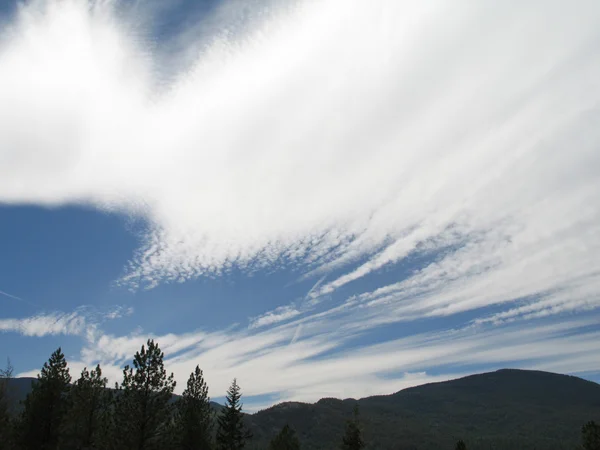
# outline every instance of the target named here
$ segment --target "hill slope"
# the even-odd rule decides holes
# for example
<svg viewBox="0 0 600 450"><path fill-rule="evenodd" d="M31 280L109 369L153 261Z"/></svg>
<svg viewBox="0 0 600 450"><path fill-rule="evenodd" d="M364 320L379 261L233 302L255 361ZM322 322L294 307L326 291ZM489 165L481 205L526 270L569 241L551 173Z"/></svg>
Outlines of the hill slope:
<svg viewBox="0 0 600 450"><path fill-rule="evenodd" d="M575 377L535 371L501 370L441 383L430 384L407 389L391 395L370 397L358 400L367 448L371 450L384 449L452 449L459 438L465 440L469 449L573 449L579 442L581 425L588 420L600 421L600 385ZM356 400L323 399L315 404L289 403L280 404L250 416L248 421L255 435L250 449L265 449L271 437L287 422L297 430L304 450L338 448L346 420L350 417Z"/></svg>
<svg viewBox="0 0 600 450"><path fill-rule="evenodd" d="M8 385L9 405L10 409L13 413L21 410L22 406L22 401L24 401L27 395L32 390L32 383L37 380L36 378L23 377L19 378L12 378L8 380ZM218 413L224 406L215 402L210 402L213 408ZM175 400L180 397L173 393L173 399Z"/></svg>
<svg viewBox="0 0 600 450"><path fill-rule="evenodd" d="M429 384L411 388L390 395L369 397L358 400L322 399L314 404L291 402L281 404L245 417L255 436L246 448L250 450L266 449L269 441L287 422L296 430L300 438L303 450L329 450L338 448L346 420L350 418L355 404L359 404L364 437L368 450L424 449L452 449L458 439L466 440L469 450L508 449L574 449L579 443L581 425L590 420L600 421L600 385L574 377L543 372L504 369L496 372L480 374L446 382ZM31 389L32 378L11 379L9 385L13 400L22 400ZM223 407L213 403L215 409Z"/></svg>

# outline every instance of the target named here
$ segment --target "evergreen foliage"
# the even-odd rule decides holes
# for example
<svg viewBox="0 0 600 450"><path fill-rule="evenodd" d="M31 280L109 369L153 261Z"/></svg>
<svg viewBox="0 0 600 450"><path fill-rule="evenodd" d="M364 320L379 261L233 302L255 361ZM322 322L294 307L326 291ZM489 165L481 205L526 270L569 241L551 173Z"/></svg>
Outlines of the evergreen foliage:
<svg viewBox="0 0 600 450"><path fill-rule="evenodd" d="M153 340L148 340L147 347L142 346L140 351L136 352L133 362L133 368L128 365L123 369L123 382L116 392L114 418L113 424L115 447L120 450L155 450L169 448L168 441L168 433L173 411L170 401L176 384L173 378L173 374L167 375L163 362L164 354Z"/></svg>
<svg viewBox="0 0 600 450"><path fill-rule="evenodd" d="M236 379L234 379L226 394L226 404L221 413L218 419L217 444L218 450L239 450L245 447L246 441L252 437L251 433L246 429L243 420L241 398L242 394Z"/></svg>
<svg viewBox="0 0 600 450"><path fill-rule="evenodd" d="M33 384L26 378L13 378L11 365L0 371L0 450L154 450L213 449L212 436L213 417L206 383L198 366L190 376L182 397L175 401L173 375L168 376L163 365L163 354L152 340L135 355L132 368L126 367L123 374L123 382L116 392L110 390L99 366L90 371L84 368L79 379L71 386L67 363L60 349L54 352ZM364 430L371 448L418 448L429 449L450 448L455 441L451 436L465 436L473 449L550 449L579 448L583 450L600 450L600 426L595 422L581 423L596 415L600 397L600 386L577 378L538 372L501 371L409 389L390 396L379 396L359 400L361 412L368 417ZM255 450L296 450L301 447L295 429L303 438L304 449L335 449L344 430L343 425L352 408L353 400L323 399L315 404L284 403L250 416L243 415L240 389L235 379L227 393L227 403L218 419L217 450L239 450L243 448ZM347 421L341 449L365 449L356 405L352 420ZM509 429L493 429L481 421L508 417L513 415ZM25 398L20 419L15 421L14 400ZM515 424L530 427L519 430L531 433L525 436L513 434ZM467 450L463 440L454 443L455 450ZM257 434L250 443L246 424ZM485 408L472 413L481 403L486 398ZM464 430L465 424L478 426L475 430ZM282 430L273 438L273 428ZM464 402L470 396L478 401ZM549 381L555 389L547 389ZM567 432L556 433L560 427Z"/></svg>
<svg viewBox="0 0 600 450"><path fill-rule="evenodd" d="M596 424L593 420L585 424L582 428L582 446L584 450L600 450L600 425Z"/></svg>
<svg viewBox="0 0 600 450"><path fill-rule="evenodd" d="M176 417L175 436L178 442L178 447L182 450L210 450L212 447L212 432L214 416L210 403L210 399L208 395L208 387L204 379L202 370L197 365L195 371L191 373L187 382L187 386L177 403L176 408L177 413Z"/></svg>
<svg viewBox="0 0 600 450"><path fill-rule="evenodd" d="M365 444L362 439L361 432L359 424L359 418L358 405L355 405L353 413L353 419L347 422L345 435L342 439L342 444L341 448L344 450L359 450L364 448Z"/></svg>
<svg viewBox="0 0 600 450"><path fill-rule="evenodd" d="M460 440L456 443L455 450L466 450L466 445L464 441L462 440Z"/></svg>
<svg viewBox="0 0 600 450"><path fill-rule="evenodd" d="M102 376L102 371L99 365L94 369L90 371L84 368L79 379L75 383L71 389L69 399L69 410L64 424L61 449L67 450L72 449L80 449L97 448L100 440L100 435L102 428L102 420L108 412L110 394L106 388L108 380Z"/></svg>
<svg viewBox="0 0 600 450"><path fill-rule="evenodd" d="M71 378L65 357L59 347L43 366L37 381L33 386L32 390L24 402L24 408L18 430L20 447L24 450L53 450L58 448L60 432L68 405L67 398Z"/></svg>
<svg viewBox="0 0 600 450"><path fill-rule="evenodd" d="M299 440L294 430L287 424L283 428L278 435L271 441L269 446L269 450L300 450L300 445Z"/></svg>
<svg viewBox="0 0 600 450"><path fill-rule="evenodd" d="M8 380L12 377L13 369L9 359L5 369L0 369L0 449L11 449L13 442L13 436L12 423L9 408L9 403Z"/></svg>

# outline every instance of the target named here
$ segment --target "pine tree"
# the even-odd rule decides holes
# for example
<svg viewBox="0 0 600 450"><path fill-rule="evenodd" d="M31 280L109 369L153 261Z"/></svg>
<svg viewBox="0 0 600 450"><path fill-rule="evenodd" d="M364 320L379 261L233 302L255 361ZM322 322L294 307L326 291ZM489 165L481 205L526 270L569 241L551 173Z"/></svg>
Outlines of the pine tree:
<svg viewBox="0 0 600 450"><path fill-rule="evenodd" d="M462 440L460 440L456 443L455 450L466 450L466 445L464 441Z"/></svg>
<svg viewBox="0 0 600 450"><path fill-rule="evenodd" d="M590 421L582 427L582 446L584 450L600 450L600 425L596 424L594 421Z"/></svg>
<svg viewBox="0 0 600 450"><path fill-rule="evenodd" d="M280 432L270 443L269 450L300 450L300 444L298 438L293 429L286 424Z"/></svg>
<svg viewBox="0 0 600 450"><path fill-rule="evenodd" d="M102 417L107 411L109 404L109 393L106 389L108 379L102 376L100 365L90 371L84 368L79 379L75 383L70 392L70 402L68 414L63 428L62 449L80 449L95 448L99 438Z"/></svg>
<svg viewBox="0 0 600 450"><path fill-rule="evenodd" d="M26 398L19 428L19 440L24 450L53 450L58 448L59 435L67 407L67 395L71 378L64 355L59 347L44 365L37 380L33 385L31 393Z"/></svg>
<svg viewBox="0 0 600 450"><path fill-rule="evenodd" d="M167 375L163 362L164 354L153 340L148 340L147 349L143 345L140 351L135 354L132 369L128 364L123 371L123 381L116 394L114 418L114 424L116 447L120 449L135 450L147 450L160 449L169 447L166 442L173 411L170 403L175 385L173 374Z"/></svg>
<svg viewBox="0 0 600 450"><path fill-rule="evenodd" d="M355 405L353 413L353 419L347 422L345 435L342 440L342 444L341 448L344 450L359 450L365 447L365 444L362 439L361 434L358 417L359 416L358 405Z"/></svg>
<svg viewBox="0 0 600 450"><path fill-rule="evenodd" d="M208 394L208 387L204 379L202 370L197 366L188 379L187 386L177 404L176 431L175 435L178 440L178 445L181 450L208 450L212 448L212 437L213 415Z"/></svg>
<svg viewBox="0 0 600 450"><path fill-rule="evenodd" d="M218 450L239 450L244 448L246 441L252 437L251 433L245 429L243 420L240 388L235 378L227 392L226 399L226 404L221 413L218 419L217 446Z"/></svg>
<svg viewBox="0 0 600 450"><path fill-rule="evenodd" d="M9 359L7 363L6 369L0 369L0 449L8 449L12 448L13 438L12 422L11 421L10 412L8 382L11 377L12 379L13 369Z"/></svg>

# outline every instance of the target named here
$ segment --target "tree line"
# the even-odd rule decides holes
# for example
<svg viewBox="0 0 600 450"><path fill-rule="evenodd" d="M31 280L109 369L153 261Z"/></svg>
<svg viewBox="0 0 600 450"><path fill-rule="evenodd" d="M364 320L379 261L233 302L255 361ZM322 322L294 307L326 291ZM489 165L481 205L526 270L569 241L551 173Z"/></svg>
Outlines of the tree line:
<svg viewBox="0 0 600 450"><path fill-rule="evenodd" d="M134 356L132 364L124 367L122 383L116 383L114 389L107 389L108 381L99 365L92 369L84 368L76 381L72 382L67 362L60 348L55 351L43 366L30 392L22 403L22 410L16 415L9 413L10 393L7 383L13 375L13 369L9 362L6 369L0 370L0 450L242 450L253 437L244 422L240 387L235 378L226 393L225 405L217 415L211 404L202 370L197 366L190 375L182 395L175 400L173 394L176 384L173 374L168 374L164 366L164 354L153 340L148 340ZM347 421L345 432L340 441L341 450L359 450L365 448L359 417L358 405L351 420ZM297 450L301 448L298 436L288 424L270 441L269 450ZM589 422L582 427L582 450L600 450L600 425ZM456 443L455 450L467 450L467 445L461 440Z"/></svg>
<svg viewBox="0 0 600 450"><path fill-rule="evenodd" d="M148 340L134 356L132 364L124 367L122 383L116 383L114 389L108 389L108 381L99 365L92 369L84 368L78 379L72 382L67 362L61 348L57 349L44 364L30 392L22 403L22 411L16 416L11 415L9 405L9 381L14 372L9 362L6 369L0 370L0 450L160 450L164 449L185 450L241 450L252 437L244 422L241 399L241 389L235 378L226 394L225 405L217 415L211 404L202 370L197 366L190 375L182 395L175 401L173 394L176 384L173 374L168 374L164 366L164 354L153 340ZM270 450L300 450L300 443L293 429L287 425L270 442ZM358 428L350 426L343 440L343 448L358 449L364 447Z"/></svg>

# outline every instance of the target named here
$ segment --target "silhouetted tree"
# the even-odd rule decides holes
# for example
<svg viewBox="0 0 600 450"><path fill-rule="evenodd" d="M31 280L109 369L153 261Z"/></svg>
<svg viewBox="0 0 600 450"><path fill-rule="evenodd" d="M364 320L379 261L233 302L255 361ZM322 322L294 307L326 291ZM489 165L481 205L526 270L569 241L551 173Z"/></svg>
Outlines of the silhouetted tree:
<svg viewBox="0 0 600 450"><path fill-rule="evenodd" d="M204 379L202 370L197 366L190 376L187 382L187 386L181 397L177 402L176 407L177 413L176 417L175 436L178 442L178 447L183 450L208 450L212 448L212 440L213 412L210 405L210 399L208 395L208 387Z"/></svg>
<svg viewBox="0 0 600 450"><path fill-rule="evenodd" d="M237 450L242 449L245 445L246 441L252 437L251 433L245 429L243 420L240 388L235 378L227 392L226 399L226 404L221 413L218 419L217 446L218 450Z"/></svg>
<svg viewBox="0 0 600 450"><path fill-rule="evenodd" d="M107 413L107 409L109 405L109 393L106 389L108 379L102 376L100 365L90 371L84 368L79 379L75 383L70 392L69 410L64 424L61 449L81 449L96 448L99 440L102 416Z"/></svg>
<svg viewBox="0 0 600 450"><path fill-rule="evenodd" d="M270 443L269 450L300 450L300 444L297 436L294 430L286 424L280 432Z"/></svg>
<svg viewBox="0 0 600 450"><path fill-rule="evenodd" d="M582 446L584 450L600 450L600 425L596 424L594 421L590 421L582 427Z"/></svg>
<svg viewBox="0 0 600 450"><path fill-rule="evenodd" d="M172 418L172 408L170 403L175 385L173 374L167 375L163 362L164 354L153 340L147 340L147 350L144 345L135 355L132 369L128 364L123 371L123 381L115 395L114 420L114 438L117 449L146 450L169 448L167 444L168 427Z"/></svg>
<svg viewBox="0 0 600 450"><path fill-rule="evenodd" d="M342 440L342 444L341 448L344 450L359 450L364 448L365 444L361 437L361 433L359 423L359 416L358 405L355 405L353 412L353 419L347 422L345 434Z"/></svg>
<svg viewBox="0 0 600 450"><path fill-rule="evenodd" d="M9 379L12 378L13 372L13 368L9 360L7 360L7 365L5 369L0 369L0 449L10 449L13 445L13 436L12 423L10 415L10 404L8 385Z"/></svg>
<svg viewBox="0 0 600 450"><path fill-rule="evenodd" d="M71 378L64 355L59 347L44 365L24 403L24 408L19 426L19 439L21 446L24 450L52 450L58 447L59 435L67 408L67 395Z"/></svg>
<svg viewBox="0 0 600 450"><path fill-rule="evenodd" d="M464 441L462 440L460 440L456 443L455 450L466 450L466 445Z"/></svg>

